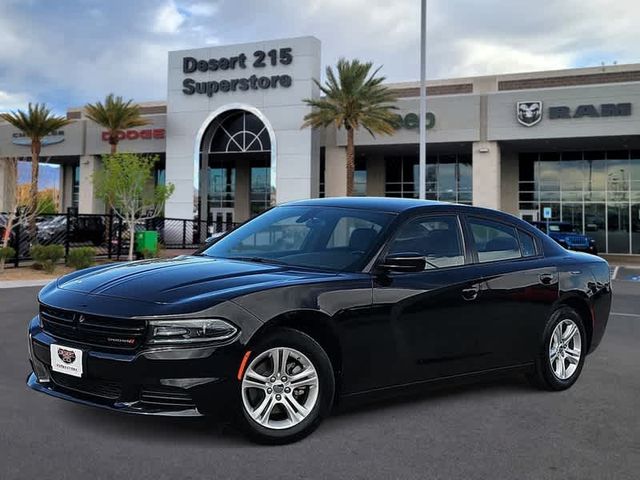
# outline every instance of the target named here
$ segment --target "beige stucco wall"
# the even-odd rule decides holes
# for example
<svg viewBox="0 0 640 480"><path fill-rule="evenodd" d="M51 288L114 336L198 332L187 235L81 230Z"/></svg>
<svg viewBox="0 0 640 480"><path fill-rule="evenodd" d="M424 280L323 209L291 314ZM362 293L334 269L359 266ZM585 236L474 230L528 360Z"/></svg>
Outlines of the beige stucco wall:
<svg viewBox="0 0 640 480"><path fill-rule="evenodd" d="M501 193L501 154L498 142L474 142L472 147L473 205L496 209L500 209Z"/></svg>
<svg viewBox="0 0 640 480"><path fill-rule="evenodd" d="M336 132L335 128L328 128L325 133L325 197L338 197L346 195L346 148L341 146L336 146Z"/></svg>
<svg viewBox="0 0 640 480"><path fill-rule="evenodd" d="M519 212L518 198L519 182L519 162L517 153L513 152L504 152L503 150L501 157L500 179L501 193L500 210L517 216Z"/></svg>
<svg viewBox="0 0 640 480"><path fill-rule="evenodd" d="M79 213L105 213L104 203L95 197L93 181L93 176L101 165L101 161L97 156L90 155L80 157L79 163L80 169L79 202Z"/></svg>

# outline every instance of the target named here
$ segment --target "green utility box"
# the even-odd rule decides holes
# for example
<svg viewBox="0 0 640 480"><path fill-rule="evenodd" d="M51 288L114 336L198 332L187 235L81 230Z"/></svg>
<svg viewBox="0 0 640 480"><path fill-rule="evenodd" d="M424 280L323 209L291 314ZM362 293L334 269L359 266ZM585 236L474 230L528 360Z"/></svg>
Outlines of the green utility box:
<svg viewBox="0 0 640 480"><path fill-rule="evenodd" d="M158 231L141 231L135 233L135 251L139 253L145 252L153 255L157 254L158 248Z"/></svg>

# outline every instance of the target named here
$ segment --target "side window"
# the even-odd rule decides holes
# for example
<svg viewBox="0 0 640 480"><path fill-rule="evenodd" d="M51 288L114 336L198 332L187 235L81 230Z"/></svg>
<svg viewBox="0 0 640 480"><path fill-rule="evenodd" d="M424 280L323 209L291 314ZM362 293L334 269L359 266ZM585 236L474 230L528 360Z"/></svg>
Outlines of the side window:
<svg viewBox="0 0 640 480"><path fill-rule="evenodd" d="M339 219L335 226L326 246L327 249L338 248L348 248L358 251L366 251L373 242L379 232L381 231L382 227L375 223L364 219L353 217L345 217Z"/></svg>
<svg viewBox="0 0 640 480"><path fill-rule="evenodd" d="M464 251L459 223L456 216L435 216L433 217L424 217L408 221L399 230L390 247L389 254L414 254L423 255L427 262L425 269L442 268L464 264Z"/></svg>
<svg viewBox="0 0 640 480"><path fill-rule="evenodd" d="M524 257L532 257L537 255L537 252L535 242L533 238L530 234L526 233L521 230L518 230L518 234L519 236L522 255Z"/></svg>
<svg viewBox="0 0 640 480"><path fill-rule="evenodd" d="M470 218L469 223L478 255L479 263L518 258L522 256L516 229L506 225L488 220L475 218Z"/></svg>

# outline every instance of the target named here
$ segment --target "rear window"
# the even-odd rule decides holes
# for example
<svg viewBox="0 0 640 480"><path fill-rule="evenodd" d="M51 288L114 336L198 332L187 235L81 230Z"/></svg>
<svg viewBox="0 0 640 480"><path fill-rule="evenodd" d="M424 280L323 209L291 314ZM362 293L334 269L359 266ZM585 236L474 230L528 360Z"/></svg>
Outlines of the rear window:
<svg viewBox="0 0 640 480"><path fill-rule="evenodd" d="M518 230L518 233L520 241L522 256L525 257L529 257L536 256L537 252L535 242L533 237L529 234L521 230Z"/></svg>

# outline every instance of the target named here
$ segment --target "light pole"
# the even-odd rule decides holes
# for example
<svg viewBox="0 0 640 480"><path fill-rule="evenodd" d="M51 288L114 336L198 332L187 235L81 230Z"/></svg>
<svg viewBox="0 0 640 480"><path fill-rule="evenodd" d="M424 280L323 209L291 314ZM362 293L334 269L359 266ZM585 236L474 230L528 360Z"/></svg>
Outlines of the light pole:
<svg viewBox="0 0 640 480"><path fill-rule="evenodd" d="M419 151L419 199L426 199L426 15L427 5L426 0L421 0L421 18L420 63L420 108L419 131L419 140L420 144Z"/></svg>

